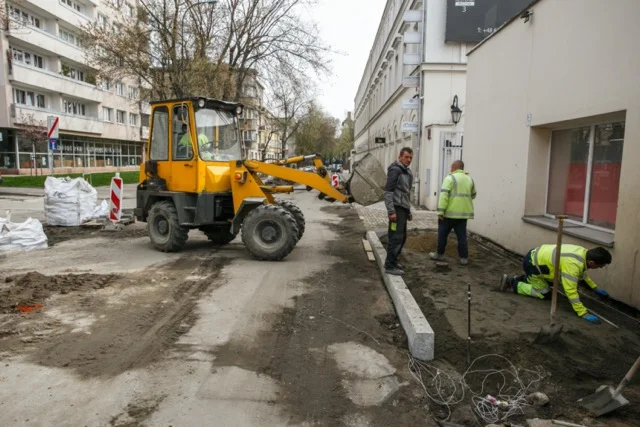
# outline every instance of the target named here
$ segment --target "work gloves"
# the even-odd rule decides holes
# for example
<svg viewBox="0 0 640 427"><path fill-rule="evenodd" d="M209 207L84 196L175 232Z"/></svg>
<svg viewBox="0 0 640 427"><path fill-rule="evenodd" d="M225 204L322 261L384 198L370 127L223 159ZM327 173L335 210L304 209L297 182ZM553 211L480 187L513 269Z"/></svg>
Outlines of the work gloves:
<svg viewBox="0 0 640 427"><path fill-rule="evenodd" d="M605 290L601 289L596 289L594 292L598 295L603 297L607 297L609 296L607 292Z"/></svg>
<svg viewBox="0 0 640 427"><path fill-rule="evenodd" d="M583 314L582 318L587 321L595 324L600 323L600 321L598 317L594 315L588 313L584 315Z"/></svg>

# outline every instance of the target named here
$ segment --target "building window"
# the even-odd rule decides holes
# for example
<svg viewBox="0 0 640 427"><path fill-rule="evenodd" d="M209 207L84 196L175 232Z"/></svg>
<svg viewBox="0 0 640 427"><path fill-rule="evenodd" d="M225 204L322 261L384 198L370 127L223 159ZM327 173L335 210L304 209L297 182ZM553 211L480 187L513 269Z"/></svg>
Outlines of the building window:
<svg viewBox="0 0 640 427"><path fill-rule="evenodd" d="M113 122L113 109L111 108L103 107L103 120L107 122Z"/></svg>
<svg viewBox="0 0 640 427"><path fill-rule="evenodd" d="M547 212L554 215L565 214L572 220L588 225L613 230L615 226L624 138L625 121L552 132L547 203Z"/></svg>
<svg viewBox="0 0 640 427"><path fill-rule="evenodd" d="M97 21L98 21L99 26L103 28L104 29L106 29L108 25L108 20L106 16L102 14L98 13Z"/></svg>
<svg viewBox="0 0 640 427"><path fill-rule="evenodd" d="M104 90L105 91L109 91L111 90L113 86L110 80L106 79L105 80L101 80L99 85L100 89Z"/></svg>
<svg viewBox="0 0 640 427"><path fill-rule="evenodd" d="M129 89L129 99L138 99L138 88L130 86Z"/></svg>
<svg viewBox="0 0 640 427"><path fill-rule="evenodd" d="M126 118L126 113L125 111L117 110L117 123L121 124L125 124Z"/></svg>
<svg viewBox="0 0 640 427"><path fill-rule="evenodd" d="M78 12L82 13L83 8L82 5L72 0L61 0L62 3L66 6L73 9Z"/></svg>
<svg viewBox="0 0 640 427"><path fill-rule="evenodd" d="M126 4L125 8L127 16L130 17L134 17L134 9L130 4Z"/></svg>
<svg viewBox="0 0 640 427"><path fill-rule="evenodd" d="M59 30L59 37L64 41L68 43L72 44L76 46L81 47L80 39L74 34L73 33L68 31L61 28Z"/></svg>
<svg viewBox="0 0 640 427"><path fill-rule="evenodd" d="M67 100L63 100L64 107L64 111L68 114L74 115L85 116L86 114L86 108L85 104L75 101Z"/></svg>
<svg viewBox="0 0 640 427"><path fill-rule="evenodd" d="M116 85L116 91L117 95L124 96L125 96L125 87L124 83L120 82L117 82Z"/></svg>
<svg viewBox="0 0 640 427"><path fill-rule="evenodd" d="M9 17L15 21L20 23L24 25L31 26L37 28L41 28L42 22L40 18L35 16L29 12L25 10L12 5L8 6L9 12Z"/></svg>
<svg viewBox="0 0 640 427"><path fill-rule="evenodd" d="M14 62L23 64L29 66L42 69L44 68L44 62L42 57L38 55L26 51L22 49L11 47L11 56Z"/></svg>
<svg viewBox="0 0 640 427"><path fill-rule="evenodd" d="M136 114L129 114L129 125L133 126L137 126L138 124L138 115Z"/></svg>
<svg viewBox="0 0 640 427"><path fill-rule="evenodd" d="M85 72L81 70L74 68L63 63L61 67L62 69L61 73L65 76L76 80L85 82L86 81L85 76Z"/></svg>
<svg viewBox="0 0 640 427"><path fill-rule="evenodd" d="M36 92L18 89L13 89L13 95L14 103L23 105L32 106L40 108L46 108L45 96Z"/></svg>

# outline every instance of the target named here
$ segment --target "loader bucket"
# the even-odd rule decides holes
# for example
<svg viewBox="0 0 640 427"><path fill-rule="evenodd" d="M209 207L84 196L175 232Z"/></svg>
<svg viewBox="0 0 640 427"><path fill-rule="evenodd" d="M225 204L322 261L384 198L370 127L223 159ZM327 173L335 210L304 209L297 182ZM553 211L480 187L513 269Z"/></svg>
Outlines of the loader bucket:
<svg viewBox="0 0 640 427"><path fill-rule="evenodd" d="M376 203L384 199L384 188L386 184L386 174L382 166L372 154L367 153L363 158L353 164L353 170L348 185L349 192L356 203L366 206Z"/></svg>

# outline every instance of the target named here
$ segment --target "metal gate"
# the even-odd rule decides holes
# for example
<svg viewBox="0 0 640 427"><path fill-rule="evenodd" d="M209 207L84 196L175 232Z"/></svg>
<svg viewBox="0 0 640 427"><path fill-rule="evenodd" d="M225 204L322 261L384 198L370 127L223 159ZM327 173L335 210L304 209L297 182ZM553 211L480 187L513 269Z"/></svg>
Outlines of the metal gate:
<svg viewBox="0 0 640 427"><path fill-rule="evenodd" d="M463 160L463 132L441 132L440 144L441 148L440 183L441 183L450 171L450 167L454 160ZM440 188L438 188L438 196L439 194Z"/></svg>

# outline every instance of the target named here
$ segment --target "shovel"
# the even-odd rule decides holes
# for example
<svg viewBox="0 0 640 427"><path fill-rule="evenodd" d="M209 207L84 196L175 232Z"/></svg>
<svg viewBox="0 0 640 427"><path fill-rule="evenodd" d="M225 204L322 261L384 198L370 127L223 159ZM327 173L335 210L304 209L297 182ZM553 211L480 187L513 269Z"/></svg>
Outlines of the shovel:
<svg viewBox="0 0 640 427"><path fill-rule="evenodd" d="M539 332L534 341L535 344L548 344L556 341L563 329L563 324L555 324L555 319L554 319L557 303L557 296L559 284L559 278L560 274L559 267L561 254L561 250L563 227L564 219L568 217L564 215L555 216L559 221L557 234L556 255L554 262L554 273L552 293L552 298L549 325L544 325Z"/></svg>
<svg viewBox="0 0 640 427"><path fill-rule="evenodd" d="M622 390L631 380L640 367L640 356L620 383L615 390L610 386L603 385L597 389L595 393L578 400L578 403L592 413L597 417L610 412L616 409L625 406L630 402L621 395Z"/></svg>

